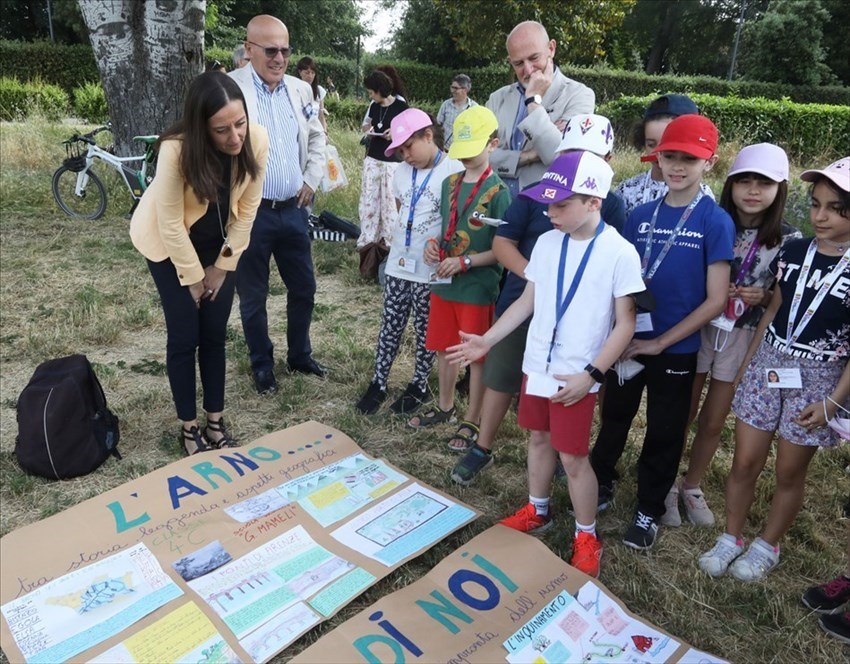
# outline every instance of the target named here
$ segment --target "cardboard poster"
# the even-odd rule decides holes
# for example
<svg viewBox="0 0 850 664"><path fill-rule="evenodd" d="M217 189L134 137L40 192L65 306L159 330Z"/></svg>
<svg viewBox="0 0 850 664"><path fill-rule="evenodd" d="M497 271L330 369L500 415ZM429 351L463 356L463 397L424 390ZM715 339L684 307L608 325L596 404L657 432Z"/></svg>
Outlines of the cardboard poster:
<svg viewBox="0 0 850 664"><path fill-rule="evenodd" d="M497 524L467 543L417 581L385 597L328 633L293 659L292 663L363 662L446 662L450 664L495 663L499 662L548 664L571 662L724 662L693 649L689 645L634 615L599 582L571 567L537 539Z"/></svg>
<svg viewBox="0 0 850 664"><path fill-rule="evenodd" d="M327 619L380 579L478 516L474 510L382 461L370 458L343 433L313 421L268 435L240 448L210 452L180 460L0 539L0 643L10 662L103 661L267 661L312 627ZM367 552L358 549L363 533L377 544ZM174 632L174 624L191 627Z"/></svg>

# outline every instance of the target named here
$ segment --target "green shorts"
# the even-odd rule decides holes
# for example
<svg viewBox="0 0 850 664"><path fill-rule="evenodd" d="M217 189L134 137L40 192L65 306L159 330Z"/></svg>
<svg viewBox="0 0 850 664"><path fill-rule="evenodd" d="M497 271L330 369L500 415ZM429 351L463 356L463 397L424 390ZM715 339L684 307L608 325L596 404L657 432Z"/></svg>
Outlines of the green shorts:
<svg viewBox="0 0 850 664"><path fill-rule="evenodd" d="M530 321L524 322L507 336L492 347L488 353L484 365L483 380L486 387L499 392L515 394L520 392L523 378L522 367L523 358Z"/></svg>

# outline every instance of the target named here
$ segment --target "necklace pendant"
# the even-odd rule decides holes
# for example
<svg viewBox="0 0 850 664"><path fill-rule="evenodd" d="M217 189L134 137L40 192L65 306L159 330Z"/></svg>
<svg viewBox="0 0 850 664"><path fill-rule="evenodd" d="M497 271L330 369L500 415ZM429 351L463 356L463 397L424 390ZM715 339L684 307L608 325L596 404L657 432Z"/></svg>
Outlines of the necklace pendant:
<svg viewBox="0 0 850 664"><path fill-rule="evenodd" d="M383 125L382 121L377 124L377 128L379 129L382 129Z"/></svg>

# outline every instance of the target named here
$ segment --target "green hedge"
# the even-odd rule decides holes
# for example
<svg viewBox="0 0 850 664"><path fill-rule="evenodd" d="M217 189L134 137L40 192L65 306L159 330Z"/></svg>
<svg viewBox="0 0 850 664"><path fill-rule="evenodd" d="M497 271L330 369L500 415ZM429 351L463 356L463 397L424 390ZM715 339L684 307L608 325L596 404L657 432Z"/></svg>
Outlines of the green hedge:
<svg viewBox="0 0 850 664"><path fill-rule="evenodd" d="M100 83L88 83L73 89L74 109L74 114L78 117L91 124L101 124L106 122L109 118L109 114L108 107L104 91Z"/></svg>
<svg viewBox="0 0 850 664"><path fill-rule="evenodd" d="M369 103L368 100L359 100L348 98L343 98L338 101L327 97L325 101L325 106L329 114L329 122L336 126L341 126L352 128L359 129ZM426 102L423 104L415 103L412 105L435 116L439 109L440 104L435 102Z"/></svg>
<svg viewBox="0 0 850 664"><path fill-rule="evenodd" d="M69 103L68 94L58 86L37 81L22 83L16 79L3 76L0 80L0 119L7 121L25 119L34 113L39 113L51 120L60 120L67 114Z"/></svg>
<svg viewBox="0 0 850 664"><path fill-rule="evenodd" d="M718 125L721 141L737 141L743 144L770 142L781 146L795 159L804 162L812 158L839 158L846 155L850 139L850 107L824 104L801 104L785 100L780 101L760 98L741 99L694 93L693 98L702 113ZM618 138L628 143L633 129L639 122L648 103L653 99L653 95L638 97L624 97L600 106L597 110L608 117L617 130Z"/></svg>
<svg viewBox="0 0 850 664"><path fill-rule="evenodd" d="M625 96L641 96L649 94L670 92L707 94L740 97L761 97L771 99L789 99L796 102L850 105L850 88L839 86L800 86L739 80L731 82L707 76L686 76L654 75L602 68L582 68L566 64L561 66L562 72L594 89L598 105ZM393 65L397 68L413 100L441 101L449 97L449 87L452 77L461 71L404 61L392 61ZM474 68L462 70L472 78L473 88L470 96L480 103L484 103L493 91L515 80L507 64L495 64L484 68ZM364 72L369 71L386 60L369 57L364 61Z"/></svg>
<svg viewBox="0 0 850 664"><path fill-rule="evenodd" d="M48 41L25 42L0 40L0 60L3 64L2 70L3 75L23 81L40 80L57 85L69 93L76 87L86 82L98 82L100 78L92 48L87 45L69 45L55 44Z"/></svg>

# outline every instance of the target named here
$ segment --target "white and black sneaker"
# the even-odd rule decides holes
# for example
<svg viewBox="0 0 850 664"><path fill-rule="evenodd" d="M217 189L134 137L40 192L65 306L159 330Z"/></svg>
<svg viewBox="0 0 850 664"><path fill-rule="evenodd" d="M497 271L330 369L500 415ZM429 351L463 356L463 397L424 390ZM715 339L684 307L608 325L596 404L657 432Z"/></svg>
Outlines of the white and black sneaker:
<svg viewBox="0 0 850 664"><path fill-rule="evenodd" d="M656 519L638 510L635 515L632 525L627 530L623 539L623 543L627 546L637 550L647 550L652 547L656 539L658 528Z"/></svg>

